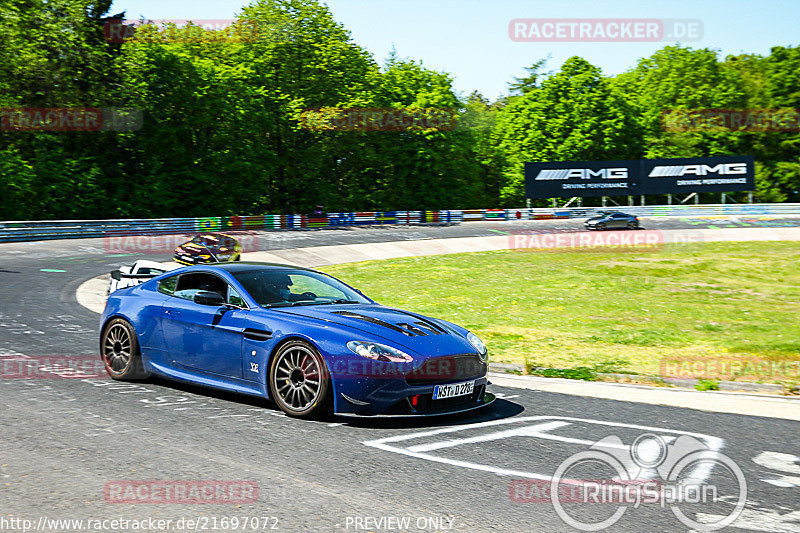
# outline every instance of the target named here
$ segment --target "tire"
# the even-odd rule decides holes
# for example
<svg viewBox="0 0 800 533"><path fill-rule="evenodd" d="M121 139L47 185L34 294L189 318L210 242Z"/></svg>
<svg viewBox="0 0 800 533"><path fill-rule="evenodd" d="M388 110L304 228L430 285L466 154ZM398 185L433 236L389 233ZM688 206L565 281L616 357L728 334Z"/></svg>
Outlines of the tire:
<svg viewBox="0 0 800 533"><path fill-rule="evenodd" d="M297 340L288 342L279 349L271 359L268 376L269 393L272 399L285 414L292 417L307 419L318 419L327 415L331 402L331 394L330 377L323 358L315 348L304 341Z"/></svg>
<svg viewBox="0 0 800 533"><path fill-rule="evenodd" d="M628 229L634 230L639 228L637 227L639 227L637 222L631 221L627 224Z"/></svg>
<svg viewBox="0 0 800 533"><path fill-rule="evenodd" d="M239 256L238 254L234 260L235 261L241 261L241 254L239 254Z"/></svg>
<svg viewBox="0 0 800 533"><path fill-rule="evenodd" d="M605 223L598 223L596 226L597 229L600 230L604 230L606 226Z"/></svg>
<svg viewBox="0 0 800 533"><path fill-rule="evenodd" d="M149 376L144 370L137 336L133 327L127 320L116 318L107 323L101 336L100 344L101 358L108 374L114 380L138 380L145 379Z"/></svg>

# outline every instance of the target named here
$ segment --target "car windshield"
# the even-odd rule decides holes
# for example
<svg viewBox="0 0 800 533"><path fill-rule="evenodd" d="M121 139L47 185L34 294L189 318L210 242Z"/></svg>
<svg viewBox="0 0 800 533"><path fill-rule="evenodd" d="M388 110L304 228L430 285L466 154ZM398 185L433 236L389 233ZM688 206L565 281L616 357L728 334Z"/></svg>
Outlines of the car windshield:
<svg viewBox="0 0 800 533"><path fill-rule="evenodd" d="M191 242L202 246L214 246L218 244L218 240L216 237L208 235L199 235L194 237Z"/></svg>
<svg viewBox="0 0 800 533"><path fill-rule="evenodd" d="M298 305L310 305L358 303L371 303L368 299L353 289L325 274L310 271L294 270L271 270L259 269L234 272L232 274L258 304L264 307L282 307Z"/></svg>

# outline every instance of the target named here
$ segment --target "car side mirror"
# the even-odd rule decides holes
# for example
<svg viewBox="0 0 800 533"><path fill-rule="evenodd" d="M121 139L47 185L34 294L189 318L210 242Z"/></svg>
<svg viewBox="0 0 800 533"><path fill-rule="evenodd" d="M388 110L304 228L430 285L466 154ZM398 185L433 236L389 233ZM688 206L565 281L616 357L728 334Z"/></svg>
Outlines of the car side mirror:
<svg viewBox="0 0 800 533"><path fill-rule="evenodd" d="M193 300L194 302L202 305L213 306L220 306L224 305L225 301L223 297L219 293L208 291L199 291L194 295Z"/></svg>
<svg viewBox="0 0 800 533"><path fill-rule="evenodd" d="M116 270L111 271L111 278L115 280L120 281L121 279L121 271L118 269Z"/></svg>

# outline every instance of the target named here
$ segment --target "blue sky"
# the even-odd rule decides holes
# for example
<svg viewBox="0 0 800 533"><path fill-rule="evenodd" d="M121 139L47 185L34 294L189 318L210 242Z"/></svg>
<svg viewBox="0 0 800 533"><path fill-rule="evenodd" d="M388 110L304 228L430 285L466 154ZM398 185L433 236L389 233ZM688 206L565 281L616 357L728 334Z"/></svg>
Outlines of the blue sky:
<svg viewBox="0 0 800 533"><path fill-rule="evenodd" d="M476 89L493 99L505 92L512 77L524 75L523 67L549 55L548 69L558 69L568 57L579 55L613 75L632 67L638 58L647 56L669 42L634 43L549 43L513 42L508 35L508 21L518 18L644 18L699 19L703 24L704 34L701 40L686 45L719 49L724 54L752 53L767 54L773 45L800 45L800 0L679 0L673 1L591 0L327 0L335 18L350 30L356 42L370 51L381 63L394 45L400 56L421 59L427 67L448 72L454 76L454 87L462 94ZM248 0L220 0L200 2L192 0L115 0L111 13L126 10L128 18L173 19L232 19Z"/></svg>

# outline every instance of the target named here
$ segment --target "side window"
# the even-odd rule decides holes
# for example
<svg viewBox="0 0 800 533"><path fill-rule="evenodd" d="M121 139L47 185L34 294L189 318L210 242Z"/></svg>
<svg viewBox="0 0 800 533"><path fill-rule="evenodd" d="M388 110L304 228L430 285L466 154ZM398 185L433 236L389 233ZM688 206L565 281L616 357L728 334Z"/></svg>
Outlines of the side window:
<svg viewBox="0 0 800 533"><path fill-rule="evenodd" d="M208 291L217 293L224 297L227 295L227 284L220 278L214 275L207 273L191 273L179 276L178 283L173 295L188 300L193 300L195 293L202 291Z"/></svg>
<svg viewBox="0 0 800 533"><path fill-rule="evenodd" d="M228 286L228 296L227 303L234 305L241 307L247 307L243 299L233 287Z"/></svg>
<svg viewBox="0 0 800 533"><path fill-rule="evenodd" d="M164 294L173 295L175 291L178 279L178 276L172 276L159 281L158 284L158 291Z"/></svg>
<svg viewBox="0 0 800 533"><path fill-rule="evenodd" d="M166 271L160 269L148 267L141 267L137 272L138 274L147 275L156 275L164 273Z"/></svg>

